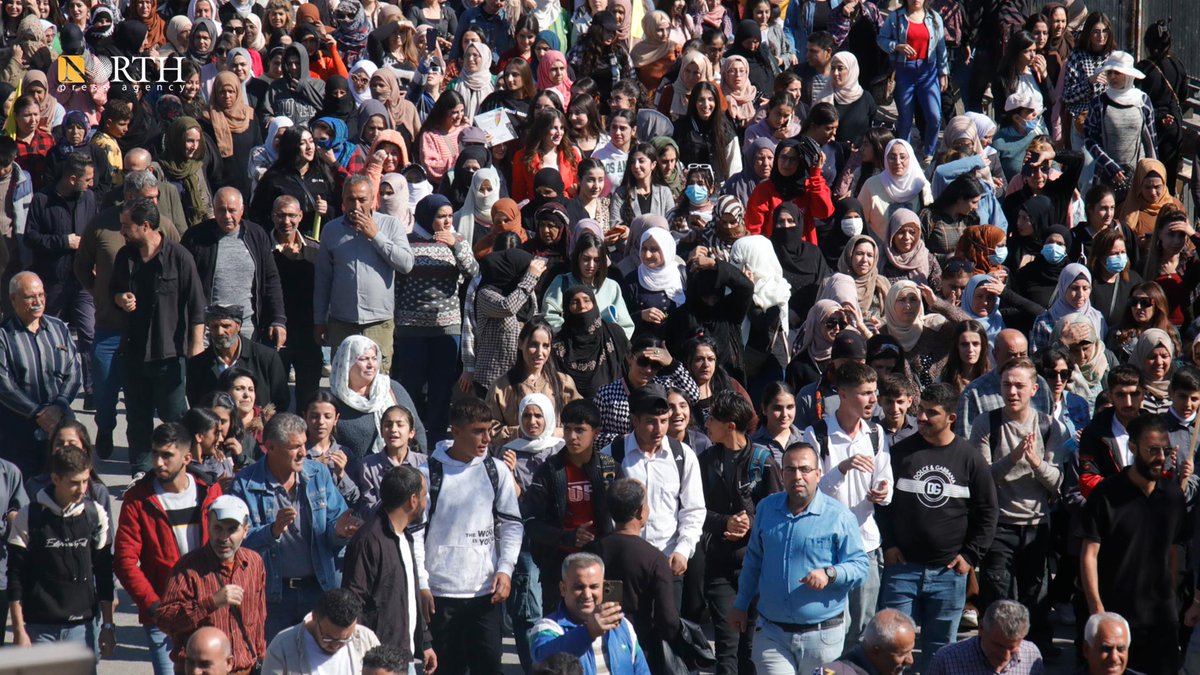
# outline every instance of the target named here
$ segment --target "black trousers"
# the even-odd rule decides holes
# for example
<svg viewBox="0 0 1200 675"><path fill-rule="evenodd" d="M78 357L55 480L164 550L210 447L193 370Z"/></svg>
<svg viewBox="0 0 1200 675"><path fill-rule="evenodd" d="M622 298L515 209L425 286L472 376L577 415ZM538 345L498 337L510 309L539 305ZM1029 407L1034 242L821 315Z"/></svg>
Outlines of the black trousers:
<svg viewBox="0 0 1200 675"><path fill-rule="evenodd" d="M740 633L729 626L728 617L736 598L738 575L736 569L727 574L713 574L711 570L704 587L705 596L713 625L715 648L717 663L714 671L716 675L755 675L756 670L752 658L752 645L756 612L752 610L749 614L747 631Z"/></svg>
<svg viewBox="0 0 1200 675"><path fill-rule="evenodd" d="M434 650L438 657L438 674L443 675L462 675L468 671L473 675L501 675L503 604L492 604L490 595L473 598L435 598L435 612L431 619L431 628Z"/></svg>
<svg viewBox="0 0 1200 675"><path fill-rule="evenodd" d="M1040 646L1052 644L1052 633L1049 623L1050 600L1048 582L1049 560L1053 552L1053 538L1048 520L1037 525L1023 526L998 524L991 547L980 565L980 598L978 608L981 613L993 602L1004 599L1017 600L1029 610L1031 621L1029 639Z"/></svg>
<svg viewBox="0 0 1200 675"><path fill-rule="evenodd" d="M321 349L311 337L302 337L300 329L295 333L289 331L287 344L279 352L285 371L295 368L295 394L294 398L295 412L301 416L305 415L305 407L318 392L322 371L323 359ZM311 333L311 326L307 331Z"/></svg>
<svg viewBox="0 0 1200 675"><path fill-rule="evenodd" d="M1165 620L1160 623L1132 625L1128 668L1148 675L1153 673L1172 674L1179 672L1181 660L1178 638L1178 622Z"/></svg>

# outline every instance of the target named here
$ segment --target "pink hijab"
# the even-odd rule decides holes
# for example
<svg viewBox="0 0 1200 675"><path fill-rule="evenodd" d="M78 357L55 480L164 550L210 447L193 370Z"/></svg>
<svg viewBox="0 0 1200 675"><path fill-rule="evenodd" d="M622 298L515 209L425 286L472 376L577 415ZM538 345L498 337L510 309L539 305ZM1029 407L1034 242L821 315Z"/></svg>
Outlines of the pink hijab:
<svg viewBox="0 0 1200 675"><path fill-rule="evenodd" d="M561 63L566 67L567 62L565 56L559 51L552 50L545 53L541 58L538 65L538 89L543 90L555 90L563 100L564 109L570 103L572 82L569 77L569 70L565 72L562 84L556 86L552 84L551 75L551 69L554 64Z"/></svg>

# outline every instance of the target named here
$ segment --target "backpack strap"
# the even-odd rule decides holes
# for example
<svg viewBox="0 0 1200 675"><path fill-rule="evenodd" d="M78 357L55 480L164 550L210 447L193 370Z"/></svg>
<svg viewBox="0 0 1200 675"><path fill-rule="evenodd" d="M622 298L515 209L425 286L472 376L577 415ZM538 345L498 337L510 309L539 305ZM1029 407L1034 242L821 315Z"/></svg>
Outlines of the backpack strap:
<svg viewBox="0 0 1200 675"><path fill-rule="evenodd" d="M997 448L999 444L999 432L1003 423L1002 410L999 408L988 412L989 428L989 457L994 460Z"/></svg>
<svg viewBox="0 0 1200 675"><path fill-rule="evenodd" d="M750 447L751 453L751 457L748 471L751 490L753 490L765 475L771 456L771 452L763 446L753 442Z"/></svg>
<svg viewBox="0 0 1200 675"><path fill-rule="evenodd" d="M619 473L620 466L612 456L603 453L597 452L598 464L600 472L606 488L615 480Z"/></svg>
<svg viewBox="0 0 1200 675"><path fill-rule="evenodd" d="M433 516L436 510L438 498L444 477L444 469L441 462L431 455L427 458L427 464L429 471L429 486L428 490L429 512L426 522L426 526L432 523Z"/></svg>
<svg viewBox="0 0 1200 675"><path fill-rule="evenodd" d="M668 438L669 445L678 473L681 490L684 483L684 478L686 463L686 457L683 448L682 443L673 437Z"/></svg>
<svg viewBox="0 0 1200 675"><path fill-rule="evenodd" d="M818 445L818 455L819 459L824 460L829 457L828 441L829 431L827 422L821 417L811 425Z"/></svg>
<svg viewBox="0 0 1200 675"><path fill-rule="evenodd" d="M618 468L622 466L625 455L625 435L621 434L616 437L611 444L611 455Z"/></svg>
<svg viewBox="0 0 1200 675"><path fill-rule="evenodd" d="M882 440L881 428L874 419L867 419L865 422L867 432L870 439L873 450L873 455L877 457L881 450Z"/></svg>

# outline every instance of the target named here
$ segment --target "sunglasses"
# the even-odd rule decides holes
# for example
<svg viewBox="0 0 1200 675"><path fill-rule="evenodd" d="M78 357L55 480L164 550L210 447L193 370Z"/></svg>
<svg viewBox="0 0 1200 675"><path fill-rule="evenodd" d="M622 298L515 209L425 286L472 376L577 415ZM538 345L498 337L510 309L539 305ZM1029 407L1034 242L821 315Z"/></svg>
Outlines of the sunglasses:
<svg viewBox="0 0 1200 675"><path fill-rule="evenodd" d="M240 26L236 27L227 27L226 31L237 35L241 35L245 33L245 28Z"/></svg>
<svg viewBox="0 0 1200 675"><path fill-rule="evenodd" d="M216 57L226 57L228 54L228 50L224 49L218 49L213 52Z"/></svg>
<svg viewBox="0 0 1200 675"><path fill-rule="evenodd" d="M1066 381L1070 379L1070 369L1055 369L1051 374L1056 381Z"/></svg>
<svg viewBox="0 0 1200 675"><path fill-rule="evenodd" d="M824 327L829 330L838 329L844 329L848 325L846 321L839 319L829 319L824 322Z"/></svg>
<svg viewBox="0 0 1200 675"><path fill-rule="evenodd" d="M638 356L635 362L638 367L643 368L650 368L657 370L661 368L660 364L645 356Z"/></svg>
<svg viewBox="0 0 1200 675"><path fill-rule="evenodd" d="M1153 300L1147 297L1139 297L1131 300L1131 305L1139 309L1147 309L1153 307Z"/></svg>

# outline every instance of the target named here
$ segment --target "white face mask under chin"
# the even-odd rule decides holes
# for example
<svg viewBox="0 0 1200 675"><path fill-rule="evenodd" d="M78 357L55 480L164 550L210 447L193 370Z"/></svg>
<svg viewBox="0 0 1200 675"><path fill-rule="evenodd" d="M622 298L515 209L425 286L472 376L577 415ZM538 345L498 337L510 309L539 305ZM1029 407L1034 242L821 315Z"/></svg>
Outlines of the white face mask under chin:
<svg viewBox="0 0 1200 675"><path fill-rule="evenodd" d="M841 220L841 229L844 234L849 237L853 237L862 233L863 229L863 222L862 218L845 218Z"/></svg>

